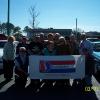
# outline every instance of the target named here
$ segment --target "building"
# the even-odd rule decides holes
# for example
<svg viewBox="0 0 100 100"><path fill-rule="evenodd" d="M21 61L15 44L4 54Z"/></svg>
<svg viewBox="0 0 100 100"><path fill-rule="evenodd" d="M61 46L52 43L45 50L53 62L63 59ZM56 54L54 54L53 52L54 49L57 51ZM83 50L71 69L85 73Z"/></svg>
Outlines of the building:
<svg viewBox="0 0 100 100"><path fill-rule="evenodd" d="M86 32L87 37L94 38L100 38L100 32Z"/></svg>
<svg viewBox="0 0 100 100"><path fill-rule="evenodd" d="M68 36L72 33L72 29L55 29L52 28L48 29L30 29L28 33L27 34L27 35L29 38L37 34L44 33L46 35L49 33L59 33L63 36Z"/></svg>

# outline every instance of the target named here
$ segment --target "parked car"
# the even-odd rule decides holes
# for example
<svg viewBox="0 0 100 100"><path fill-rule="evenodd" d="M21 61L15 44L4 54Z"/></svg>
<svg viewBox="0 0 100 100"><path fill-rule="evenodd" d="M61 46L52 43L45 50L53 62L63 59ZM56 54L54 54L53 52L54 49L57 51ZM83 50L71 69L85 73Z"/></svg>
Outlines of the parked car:
<svg viewBox="0 0 100 100"><path fill-rule="evenodd" d="M93 52L92 56L94 57L95 65L95 73L99 73L98 72L100 73L100 39L98 38L88 38L85 40L88 40L93 46Z"/></svg>
<svg viewBox="0 0 100 100"><path fill-rule="evenodd" d="M100 41L100 39L98 38L85 38L91 42L95 42Z"/></svg>
<svg viewBox="0 0 100 100"><path fill-rule="evenodd" d="M5 44L7 41L8 40L0 40L0 69L3 69L3 62L2 58L3 54L3 48Z"/></svg>
<svg viewBox="0 0 100 100"><path fill-rule="evenodd" d="M2 57L3 55L3 49L6 42L7 44L7 40L0 40L0 69L3 69L3 61ZM15 41L16 47L18 43L18 42L19 41Z"/></svg>
<svg viewBox="0 0 100 100"><path fill-rule="evenodd" d="M95 73L100 73L100 41L96 41L98 42L92 42L93 46L93 52L92 56L94 57L95 65Z"/></svg>
<svg viewBox="0 0 100 100"><path fill-rule="evenodd" d="M93 46L93 54L92 55L94 59L95 65L95 74L100 73L100 39L98 38L87 38L87 39Z"/></svg>

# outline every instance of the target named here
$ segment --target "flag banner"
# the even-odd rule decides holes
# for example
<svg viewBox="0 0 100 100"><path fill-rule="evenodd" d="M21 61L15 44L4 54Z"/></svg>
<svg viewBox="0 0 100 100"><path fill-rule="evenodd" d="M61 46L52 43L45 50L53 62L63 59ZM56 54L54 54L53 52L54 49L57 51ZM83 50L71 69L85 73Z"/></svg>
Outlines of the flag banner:
<svg viewBox="0 0 100 100"><path fill-rule="evenodd" d="M85 57L82 55L77 55L61 56L41 56L31 55L29 58L29 75L31 79L67 79L71 78L76 79L84 78L85 74Z"/></svg>
<svg viewBox="0 0 100 100"><path fill-rule="evenodd" d="M75 72L75 68L73 66L75 65L75 61L40 61L40 66L39 64L40 70L39 68L40 72L49 73L69 73L67 72L71 73L69 72Z"/></svg>

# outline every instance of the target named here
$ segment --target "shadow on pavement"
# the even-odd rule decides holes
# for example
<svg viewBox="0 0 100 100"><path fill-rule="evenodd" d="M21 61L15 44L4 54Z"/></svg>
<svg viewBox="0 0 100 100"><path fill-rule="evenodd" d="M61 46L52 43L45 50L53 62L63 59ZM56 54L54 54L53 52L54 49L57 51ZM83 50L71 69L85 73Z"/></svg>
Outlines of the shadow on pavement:
<svg viewBox="0 0 100 100"><path fill-rule="evenodd" d="M100 83L100 71L94 75L97 81Z"/></svg>
<svg viewBox="0 0 100 100"><path fill-rule="evenodd" d="M82 87L76 86L78 87L45 87L41 88L38 92L34 92L33 86L32 88L29 86L24 89L18 88L16 88L15 84L11 86L7 91L0 93L0 99L5 100L19 100L17 99L28 100L26 99L31 100L41 100L39 99L44 100L57 100L55 99L60 100L64 100L62 99L69 100L98 100L94 91L92 90L88 92L85 92L83 88L82 90Z"/></svg>
<svg viewBox="0 0 100 100"><path fill-rule="evenodd" d="M0 69L0 75L3 74L3 69Z"/></svg>

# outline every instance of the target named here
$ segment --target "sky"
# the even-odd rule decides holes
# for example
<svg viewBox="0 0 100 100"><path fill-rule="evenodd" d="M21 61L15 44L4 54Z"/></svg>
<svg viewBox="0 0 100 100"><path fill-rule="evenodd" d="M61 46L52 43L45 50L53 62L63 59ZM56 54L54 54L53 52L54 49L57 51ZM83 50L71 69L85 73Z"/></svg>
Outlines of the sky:
<svg viewBox="0 0 100 100"><path fill-rule="evenodd" d="M38 27L45 28L50 28L50 27L58 29L58 28L63 29L75 29L76 21L76 17L77 19L78 28L79 28L87 32L88 31L96 31L100 32L100 0L10 0L10 22L14 24L15 26L19 26L23 29L26 26L30 26L31 18L29 11L29 8L32 6L36 5L36 11L39 12L39 16L37 18L38 23L39 21ZM0 23L7 22L7 1L9 0L0 0Z"/></svg>

